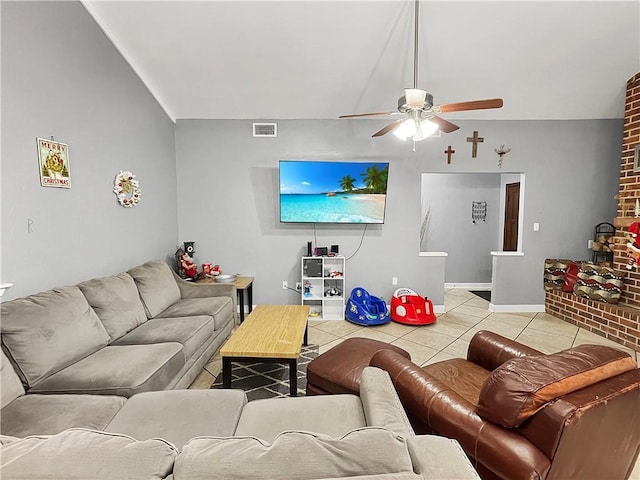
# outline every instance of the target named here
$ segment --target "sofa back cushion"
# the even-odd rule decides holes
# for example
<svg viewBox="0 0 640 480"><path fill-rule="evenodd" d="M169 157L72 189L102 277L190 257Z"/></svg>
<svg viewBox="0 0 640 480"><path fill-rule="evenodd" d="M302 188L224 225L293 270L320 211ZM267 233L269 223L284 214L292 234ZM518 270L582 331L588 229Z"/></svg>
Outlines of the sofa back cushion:
<svg viewBox="0 0 640 480"><path fill-rule="evenodd" d="M78 288L73 286L48 291L2 303L1 310L2 321L0 325L3 346L25 386L31 387L40 381L106 346L109 341L109 336L96 314Z"/></svg>
<svg viewBox="0 0 640 480"><path fill-rule="evenodd" d="M507 361L491 373L482 386L477 411L480 416L494 423L510 428L514 428L519 426L548 402L564 395L636 368L636 362L626 353L611 347L596 345L584 345L548 355L520 357Z"/></svg>
<svg viewBox="0 0 640 480"><path fill-rule="evenodd" d="M134 280L139 291L140 296L145 306L147 316L152 319L181 298L180 291L172 272L170 268L166 263L158 261L152 261L133 268L128 272Z"/></svg>
<svg viewBox="0 0 640 480"><path fill-rule="evenodd" d="M247 480L271 478L291 478L302 479L335 478L364 475L375 475L393 473L414 472L405 439L388 430L375 427L366 427L349 432L339 439L319 434L289 431L281 434L270 444L254 437L197 437L189 441L184 447L174 466L174 480L189 480L209 478L213 471L216 478L224 479Z"/></svg>
<svg viewBox="0 0 640 480"><path fill-rule="evenodd" d="M0 408L4 408L16 398L25 394L23 386L13 367L4 352L0 349Z"/></svg>
<svg viewBox="0 0 640 480"><path fill-rule="evenodd" d="M91 430L73 428L52 436L32 436L5 443L2 447L2 462L0 466L0 477L9 479L57 480L146 479L164 479L170 474L178 452L174 446L162 439L154 439L139 441L124 435Z"/></svg>
<svg viewBox="0 0 640 480"><path fill-rule="evenodd" d="M117 339L143 323L147 320L145 311L133 278L128 273L122 273L117 275L90 280L79 284L78 286L86 298L89 304L95 311L109 335L111 342Z"/></svg>

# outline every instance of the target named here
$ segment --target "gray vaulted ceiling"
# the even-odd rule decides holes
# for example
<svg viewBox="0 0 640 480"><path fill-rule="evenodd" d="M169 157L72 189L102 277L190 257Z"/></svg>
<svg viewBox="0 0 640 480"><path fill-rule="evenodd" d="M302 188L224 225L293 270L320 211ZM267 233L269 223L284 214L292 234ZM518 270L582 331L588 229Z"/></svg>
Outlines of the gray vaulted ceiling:
<svg viewBox="0 0 640 480"><path fill-rule="evenodd" d="M404 88L413 85L413 0L373 1L98 1L84 0L83 4L134 69L172 119L332 119L342 114L395 109ZM436 104L497 97L505 99L503 109L447 114L446 119L580 119L623 118L625 81L640 70L640 1L422 1L420 5L419 86L434 95Z"/></svg>

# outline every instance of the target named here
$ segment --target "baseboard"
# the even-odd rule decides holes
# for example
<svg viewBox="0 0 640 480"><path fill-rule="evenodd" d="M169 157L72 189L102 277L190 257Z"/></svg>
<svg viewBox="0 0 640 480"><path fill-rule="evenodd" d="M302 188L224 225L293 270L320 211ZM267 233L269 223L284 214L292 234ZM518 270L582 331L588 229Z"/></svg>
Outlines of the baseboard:
<svg viewBox="0 0 640 480"><path fill-rule="evenodd" d="M480 291L491 291L492 283L445 283L444 285L445 289L462 289Z"/></svg>
<svg viewBox="0 0 640 480"><path fill-rule="evenodd" d="M492 312L499 313L509 313L532 312L545 312L545 304L539 305L495 305L490 302L488 310Z"/></svg>
<svg viewBox="0 0 640 480"><path fill-rule="evenodd" d="M434 313L438 314L442 314L446 313L446 310L444 305L434 305L433 308Z"/></svg>

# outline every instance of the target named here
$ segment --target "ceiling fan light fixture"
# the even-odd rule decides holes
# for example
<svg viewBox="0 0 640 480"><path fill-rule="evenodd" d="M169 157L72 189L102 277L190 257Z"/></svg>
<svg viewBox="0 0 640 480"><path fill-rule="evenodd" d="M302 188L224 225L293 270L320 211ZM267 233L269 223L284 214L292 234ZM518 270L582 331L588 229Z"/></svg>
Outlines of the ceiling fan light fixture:
<svg viewBox="0 0 640 480"><path fill-rule="evenodd" d="M416 141L420 141L434 134L438 129L438 125L428 119L424 119L419 122L417 130L413 138L415 142Z"/></svg>
<svg viewBox="0 0 640 480"><path fill-rule="evenodd" d="M414 88L405 88L405 94L406 104L411 107L422 108L423 104L424 105L427 93L425 90Z"/></svg>
<svg viewBox="0 0 640 480"><path fill-rule="evenodd" d="M401 123L399 127L393 130L393 134L398 138L404 141L408 138L413 137L416 133L417 129L415 121L410 118Z"/></svg>

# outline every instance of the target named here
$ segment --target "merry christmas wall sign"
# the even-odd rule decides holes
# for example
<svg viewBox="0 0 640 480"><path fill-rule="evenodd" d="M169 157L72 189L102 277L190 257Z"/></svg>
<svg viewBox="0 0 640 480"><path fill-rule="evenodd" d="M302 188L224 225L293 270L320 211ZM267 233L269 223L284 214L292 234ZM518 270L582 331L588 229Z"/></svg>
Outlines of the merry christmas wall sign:
<svg viewBox="0 0 640 480"><path fill-rule="evenodd" d="M68 145L66 144L42 138L37 138L37 145L40 176L41 185L44 187L49 187L70 188L70 175L69 164Z"/></svg>

